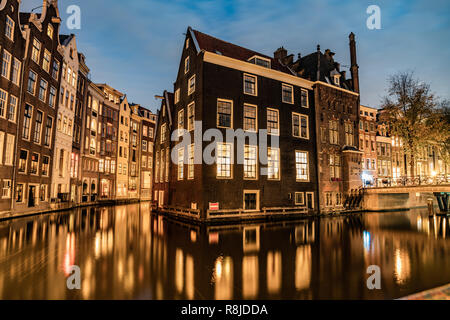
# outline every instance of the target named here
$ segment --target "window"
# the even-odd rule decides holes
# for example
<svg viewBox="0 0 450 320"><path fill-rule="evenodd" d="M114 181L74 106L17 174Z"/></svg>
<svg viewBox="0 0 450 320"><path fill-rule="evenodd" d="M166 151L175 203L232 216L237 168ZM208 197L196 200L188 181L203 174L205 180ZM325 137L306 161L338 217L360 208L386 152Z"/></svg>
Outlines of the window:
<svg viewBox="0 0 450 320"><path fill-rule="evenodd" d="M345 125L345 141L346 145L350 146L354 146L354 141L353 128L353 124L350 122L346 122Z"/></svg>
<svg viewBox="0 0 450 320"><path fill-rule="evenodd" d="M189 38L187 39L186 40L185 48L188 49L189 47Z"/></svg>
<svg viewBox="0 0 450 320"><path fill-rule="evenodd" d="M331 179L340 179L341 175L340 176L341 167L340 163L341 163L339 155L330 155L330 175Z"/></svg>
<svg viewBox="0 0 450 320"><path fill-rule="evenodd" d="M194 130L195 112L195 103L193 102L188 105L188 131Z"/></svg>
<svg viewBox="0 0 450 320"><path fill-rule="evenodd" d="M48 82L42 79L41 79L40 83L39 92L39 98L40 100L45 102L47 93L48 83Z"/></svg>
<svg viewBox="0 0 450 320"><path fill-rule="evenodd" d="M244 93L247 94L255 96L257 95L257 77L252 75L246 74L244 74Z"/></svg>
<svg viewBox="0 0 450 320"><path fill-rule="evenodd" d="M54 29L52 25L50 24L48 24L47 31L47 35L52 39L53 39Z"/></svg>
<svg viewBox="0 0 450 320"><path fill-rule="evenodd" d="M296 137L307 139L309 139L309 125L308 116L299 114L297 113L292 113L292 128L293 136Z"/></svg>
<svg viewBox="0 0 450 320"><path fill-rule="evenodd" d="M67 81L70 85L71 84L72 74L72 70L69 66L68 68L67 77Z"/></svg>
<svg viewBox="0 0 450 320"><path fill-rule="evenodd" d="M339 86L340 80L338 75L334 75L333 77L335 85Z"/></svg>
<svg viewBox="0 0 450 320"><path fill-rule="evenodd" d="M43 119L43 114L41 111L37 111L35 121L35 126L34 130L33 141L38 144L40 144L41 140L42 125Z"/></svg>
<svg viewBox="0 0 450 320"><path fill-rule="evenodd" d="M244 179L257 179L257 147L255 146L245 145L244 148L244 162L243 166L244 172Z"/></svg>
<svg viewBox="0 0 450 320"><path fill-rule="evenodd" d="M42 202L46 201L47 197L47 185L42 184L41 186L40 184L40 188L39 197L40 201Z"/></svg>
<svg viewBox="0 0 450 320"><path fill-rule="evenodd" d="M67 74L67 64L63 62L62 75L62 79L65 79Z"/></svg>
<svg viewBox="0 0 450 320"><path fill-rule="evenodd" d="M56 88L52 87L50 87L49 96L49 106L53 108L55 108L56 104L56 97L57 93Z"/></svg>
<svg viewBox="0 0 450 320"><path fill-rule="evenodd" d="M247 131L257 132L257 106L254 105L244 104L244 130Z"/></svg>
<svg viewBox="0 0 450 320"><path fill-rule="evenodd" d="M194 177L194 153L195 147L194 149L194 144L190 144L188 148L188 179L193 179Z"/></svg>
<svg viewBox="0 0 450 320"><path fill-rule="evenodd" d="M52 73L52 77L56 80L58 80L59 74L59 69L60 65L58 61L54 61L53 64Z"/></svg>
<svg viewBox="0 0 450 320"><path fill-rule="evenodd" d="M293 98L293 86L285 84L282 84L282 102L285 103L293 104L294 103Z"/></svg>
<svg viewBox="0 0 450 320"><path fill-rule="evenodd" d="M195 92L195 89L196 79L194 74L189 80L188 83L188 95L189 95Z"/></svg>
<svg viewBox="0 0 450 320"><path fill-rule="evenodd" d="M185 75L189 70L190 65L188 64L190 64L190 60L189 55L187 58L186 56L184 70Z"/></svg>
<svg viewBox="0 0 450 320"><path fill-rule="evenodd" d="M243 207L244 205L244 210L249 211L255 211L259 210L259 191L255 190L244 190L244 199Z"/></svg>
<svg viewBox="0 0 450 320"><path fill-rule="evenodd" d="M5 50L3 50L3 55L2 72L2 76L9 80L10 77L11 67L12 57L10 53Z"/></svg>
<svg viewBox="0 0 450 320"><path fill-rule="evenodd" d="M338 134L339 134L338 129L338 121L336 120L331 120L330 119L329 124L330 144L337 144L339 143Z"/></svg>
<svg viewBox="0 0 450 320"><path fill-rule="evenodd" d="M269 109L268 107L267 112L267 130L268 134L277 135L279 135L279 114L278 110L274 109Z"/></svg>
<svg viewBox="0 0 450 320"><path fill-rule="evenodd" d="M160 142L163 143L166 141L167 137L167 127L165 122L163 125L162 123L161 130L161 138Z"/></svg>
<svg viewBox="0 0 450 320"><path fill-rule="evenodd" d="M268 148L268 179L271 180L279 180L280 178L280 158L279 153L280 155L280 149L276 148Z"/></svg>
<svg viewBox="0 0 450 320"><path fill-rule="evenodd" d="M38 64L39 64L40 54L41 47L41 43L36 39L34 37L33 43L32 54L31 59Z"/></svg>
<svg viewBox="0 0 450 320"><path fill-rule="evenodd" d="M169 180L169 171L170 157L170 153L169 148L166 148L166 152L165 156L166 154L165 169L165 181L168 182Z"/></svg>
<svg viewBox="0 0 450 320"><path fill-rule="evenodd" d="M8 36L6 37L12 41L14 40L14 26L15 24L13 20L8 16L7 15L6 20L5 35Z"/></svg>
<svg viewBox="0 0 450 320"><path fill-rule="evenodd" d="M50 71L51 56L50 52L46 49L44 51L43 63L42 66L45 71L49 73Z"/></svg>
<svg viewBox="0 0 450 320"><path fill-rule="evenodd" d="M24 201L24 185L22 184L17 184L16 187L16 194L15 201L18 203L20 203Z"/></svg>
<svg viewBox="0 0 450 320"><path fill-rule="evenodd" d="M179 102L180 98L180 89L178 88L175 92L174 102L175 104Z"/></svg>
<svg viewBox="0 0 450 320"><path fill-rule="evenodd" d="M232 178L232 145L227 143L218 143L216 152L217 154L216 158L217 170L217 178Z"/></svg>
<svg viewBox="0 0 450 320"><path fill-rule="evenodd" d="M29 93L33 95L35 94L35 90L37 79L37 74L34 72L30 70L29 74L28 85L27 89Z"/></svg>
<svg viewBox="0 0 450 320"><path fill-rule="evenodd" d="M305 204L305 200L304 193L302 192L295 192L295 205L302 206L306 205Z"/></svg>
<svg viewBox="0 0 450 320"><path fill-rule="evenodd" d="M147 152L147 142L148 141L144 140L142 142L142 151Z"/></svg>
<svg viewBox="0 0 450 320"><path fill-rule="evenodd" d="M18 171L20 173L25 173L26 171L28 155L28 152L25 150L20 150L19 158L19 162Z"/></svg>
<svg viewBox="0 0 450 320"><path fill-rule="evenodd" d="M24 112L23 129L22 136L24 140L29 140L30 136L30 132L32 113L32 106L31 106L27 104L26 103Z"/></svg>
<svg viewBox="0 0 450 320"><path fill-rule="evenodd" d="M21 61L20 61L16 58L14 58L14 60L12 70L12 75L11 80L14 84L19 85L21 70Z"/></svg>
<svg viewBox="0 0 450 320"><path fill-rule="evenodd" d="M308 108L309 106L308 91L304 89L301 89L301 106L305 108Z"/></svg>
<svg viewBox="0 0 450 320"><path fill-rule="evenodd" d="M178 113L178 136L182 136L184 133L184 109L181 109Z"/></svg>
<svg viewBox="0 0 450 320"><path fill-rule="evenodd" d="M8 96L7 92L2 89L0 89L0 117L4 118L6 117L7 107L7 96Z"/></svg>
<svg viewBox="0 0 450 320"><path fill-rule="evenodd" d="M0 165L4 164L3 163L3 156L4 144L5 132L1 131L0 132Z"/></svg>
<svg viewBox="0 0 450 320"><path fill-rule="evenodd" d="M248 61L251 63L267 68L271 68L271 61L270 59L254 56L255 57L251 57Z"/></svg>
<svg viewBox="0 0 450 320"><path fill-rule="evenodd" d="M296 167L296 180L299 181L309 181L309 173L308 156L308 152L304 151L295 151Z"/></svg>
<svg viewBox="0 0 450 320"><path fill-rule="evenodd" d="M30 172L28 173L35 175L37 175L38 171L39 161L39 154L35 153L32 153L31 155L31 159Z"/></svg>
<svg viewBox="0 0 450 320"><path fill-rule="evenodd" d="M148 136L149 138L153 138L153 128L150 128L149 126L149 132Z"/></svg>
<svg viewBox="0 0 450 320"><path fill-rule="evenodd" d="M184 148L179 148L178 151L178 163L177 161L178 167L178 180L183 180L184 178Z"/></svg>
<svg viewBox="0 0 450 320"><path fill-rule="evenodd" d="M50 147L51 141L52 132L52 128L53 118L52 118L49 116L47 116L46 126L45 130L44 139L44 144L45 146Z"/></svg>
<svg viewBox="0 0 450 320"><path fill-rule="evenodd" d="M10 166L13 164L13 158L15 143L15 135L7 134L6 145L5 156L5 160L4 164Z"/></svg>
<svg viewBox="0 0 450 320"><path fill-rule="evenodd" d="M110 172L111 170L111 174L115 174L116 166L116 162L115 160L111 160L111 164L110 162L111 167Z"/></svg>
<svg viewBox="0 0 450 320"><path fill-rule="evenodd" d="M233 124L232 123L232 116L233 102L229 100L226 100L218 99L217 104L217 125L218 127L227 128L232 128Z"/></svg>
<svg viewBox="0 0 450 320"><path fill-rule="evenodd" d="M2 193L2 198L11 198L11 180L3 180Z"/></svg>

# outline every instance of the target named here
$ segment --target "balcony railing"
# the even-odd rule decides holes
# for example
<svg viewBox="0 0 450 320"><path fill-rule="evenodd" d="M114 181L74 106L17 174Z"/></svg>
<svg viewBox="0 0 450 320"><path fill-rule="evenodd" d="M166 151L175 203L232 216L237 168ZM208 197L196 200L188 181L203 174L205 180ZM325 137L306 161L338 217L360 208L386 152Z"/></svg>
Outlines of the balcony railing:
<svg viewBox="0 0 450 320"><path fill-rule="evenodd" d="M405 176L401 177L393 178L388 177L384 178L380 178L374 179L372 184L367 184L364 186L365 188L386 187L395 187L410 186L433 185L437 185L450 184L450 174L446 175L425 176L421 175L413 177L409 176Z"/></svg>

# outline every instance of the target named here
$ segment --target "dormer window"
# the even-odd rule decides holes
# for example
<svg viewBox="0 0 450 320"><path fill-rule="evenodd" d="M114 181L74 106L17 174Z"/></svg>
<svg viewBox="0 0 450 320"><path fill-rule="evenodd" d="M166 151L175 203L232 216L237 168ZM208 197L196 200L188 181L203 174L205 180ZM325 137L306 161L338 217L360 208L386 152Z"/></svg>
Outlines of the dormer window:
<svg viewBox="0 0 450 320"><path fill-rule="evenodd" d="M249 62L253 64L254 64L267 68L271 69L271 60L267 58L265 58L258 56L253 56L247 61Z"/></svg>
<svg viewBox="0 0 450 320"><path fill-rule="evenodd" d="M333 75L333 81L335 85L339 86L340 84L340 77L339 75L335 75L334 77Z"/></svg>

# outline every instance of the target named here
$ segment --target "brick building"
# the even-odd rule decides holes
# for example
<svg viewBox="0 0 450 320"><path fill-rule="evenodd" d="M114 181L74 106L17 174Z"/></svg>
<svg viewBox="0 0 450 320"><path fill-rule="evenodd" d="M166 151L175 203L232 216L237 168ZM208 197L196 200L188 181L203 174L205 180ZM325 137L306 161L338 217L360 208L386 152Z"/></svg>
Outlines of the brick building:
<svg viewBox="0 0 450 320"><path fill-rule="evenodd" d="M377 134L377 109L365 106L361 106L360 109L359 134L359 147L363 154L361 163L362 165L362 178L364 186L375 186L377 179L377 144L376 140Z"/></svg>
<svg viewBox="0 0 450 320"><path fill-rule="evenodd" d="M140 130L141 142L141 147L139 148L141 152L140 181L140 189L139 196L141 200L152 200L152 187L153 165L154 134L156 123L156 115L149 110L137 104L139 114L141 118L141 126Z"/></svg>

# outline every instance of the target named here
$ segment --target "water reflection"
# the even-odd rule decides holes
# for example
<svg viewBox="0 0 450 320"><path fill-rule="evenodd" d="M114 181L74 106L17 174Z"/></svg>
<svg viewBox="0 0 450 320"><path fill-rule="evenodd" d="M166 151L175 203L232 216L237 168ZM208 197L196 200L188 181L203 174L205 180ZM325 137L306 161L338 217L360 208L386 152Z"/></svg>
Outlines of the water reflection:
<svg viewBox="0 0 450 320"><path fill-rule="evenodd" d="M450 282L450 262L449 219L445 217L429 217L424 211L359 215L334 218L310 219L293 222L268 223L228 226L194 226L169 220L149 212L149 207L146 203L125 206L79 209L64 213L0 222L0 299L338 299L365 299L396 298ZM366 289L367 267L374 264L380 266L382 275L382 290L370 290ZM81 290L70 291L66 287L66 279L73 264L81 266Z"/></svg>

